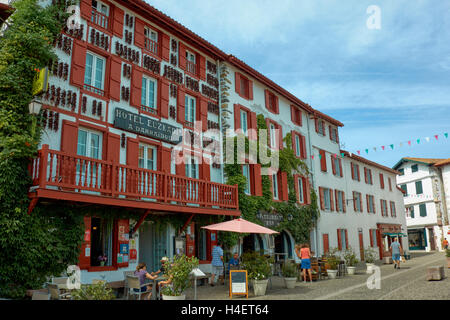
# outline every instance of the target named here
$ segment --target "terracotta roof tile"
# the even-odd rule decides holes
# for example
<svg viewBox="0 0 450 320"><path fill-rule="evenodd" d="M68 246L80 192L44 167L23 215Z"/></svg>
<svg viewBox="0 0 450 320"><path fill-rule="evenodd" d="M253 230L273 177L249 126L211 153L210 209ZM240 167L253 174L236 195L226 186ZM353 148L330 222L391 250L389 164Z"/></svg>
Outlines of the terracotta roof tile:
<svg viewBox="0 0 450 320"><path fill-rule="evenodd" d="M352 153L351 157L350 154L348 151L342 150L340 152L345 154L345 156L350 157L350 158L355 160L378 168L397 175L401 173L400 172L391 168L387 167L375 162L369 160Z"/></svg>
<svg viewBox="0 0 450 320"><path fill-rule="evenodd" d="M434 164L447 159L443 159L425 158L419 158L407 157L402 158L404 159L414 161L426 163L430 164Z"/></svg>
<svg viewBox="0 0 450 320"><path fill-rule="evenodd" d="M434 164L434 166L440 166L450 164L450 158L446 159L444 159Z"/></svg>

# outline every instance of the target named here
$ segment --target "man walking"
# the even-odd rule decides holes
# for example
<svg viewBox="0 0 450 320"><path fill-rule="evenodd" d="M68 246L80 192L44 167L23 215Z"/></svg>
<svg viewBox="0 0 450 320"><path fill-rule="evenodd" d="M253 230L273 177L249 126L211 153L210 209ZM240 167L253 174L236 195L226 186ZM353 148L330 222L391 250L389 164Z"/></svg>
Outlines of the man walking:
<svg viewBox="0 0 450 320"><path fill-rule="evenodd" d="M396 269L400 269L400 255L403 255L403 250L401 247L397 237L395 239L394 237L394 242L391 243L390 249L394 263L394 268Z"/></svg>
<svg viewBox="0 0 450 320"><path fill-rule="evenodd" d="M224 270L223 269L223 251L221 247L222 243L219 241L215 247L213 248L212 255L212 260L211 265L212 263L212 269L211 286L213 286L217 282L217 278L221 275L223 275Z"/></svg>

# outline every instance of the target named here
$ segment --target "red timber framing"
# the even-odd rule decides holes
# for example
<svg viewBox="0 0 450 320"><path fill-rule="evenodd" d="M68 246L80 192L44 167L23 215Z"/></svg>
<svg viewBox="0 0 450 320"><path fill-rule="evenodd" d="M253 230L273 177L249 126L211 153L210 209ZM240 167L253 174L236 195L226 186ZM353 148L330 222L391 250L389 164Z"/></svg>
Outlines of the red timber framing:
<svg viewBox="0 0 450 320"><path fill-rule="evenodd" d="M138 168L136 164L124 165L108 160L99 160L76 155L72 152L50 150L47 145L43 145L36 158L31 162L30 169L34 190L29 195L30 199L41 198L124 207L146 209L158 211L221 215L239 216L238 203L238 191L237 186L231 186L198 179L193 179L180 175L173 175L163 171L155 171Z"/></svg>

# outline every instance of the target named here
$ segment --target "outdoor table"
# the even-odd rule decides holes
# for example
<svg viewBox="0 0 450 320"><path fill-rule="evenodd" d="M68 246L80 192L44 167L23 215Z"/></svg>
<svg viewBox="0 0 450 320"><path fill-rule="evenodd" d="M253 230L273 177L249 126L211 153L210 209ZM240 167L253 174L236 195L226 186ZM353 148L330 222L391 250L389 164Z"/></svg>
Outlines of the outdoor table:
<svg viewBox="0 0 450 320"><path fill-rule="evenodd" d="M164 281L167 280L167 277L163 276L159 276L155 279L151 280L153 282L152 289L152 295L151 300L156 300L157 290L156 286L157 287L160 281Z"/></svg>

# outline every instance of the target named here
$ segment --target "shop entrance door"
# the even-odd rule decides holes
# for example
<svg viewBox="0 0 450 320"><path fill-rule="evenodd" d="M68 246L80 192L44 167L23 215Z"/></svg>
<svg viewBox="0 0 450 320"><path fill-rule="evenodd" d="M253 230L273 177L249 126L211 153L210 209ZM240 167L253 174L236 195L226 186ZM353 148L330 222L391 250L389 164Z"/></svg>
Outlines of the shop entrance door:
<svg viewBox="0 0 450 320"><path fill-rule="evenodd" d="M436 250L436 246L434 232L433 228L428 228L429 234L430 247L432 251L435 251Z"/></svg>
<svg viewBox="0 0 450 320"><path fill-rule="evenodd" d="M358 232L359 238L360 253L360 257L361 259L359 260L363 261L365 260L364 253L364 247L363 236L363 232L361 231Z"/></svg>
<svg viewBox="0 0 450 320"><path fill-rule="evenodd" d="M152 259L151 263L152 271L157 271L160 267L160 261L163 256L168 256L169 252L168 251L169 243L167 227L159 225L152 225Z"/></svg>

